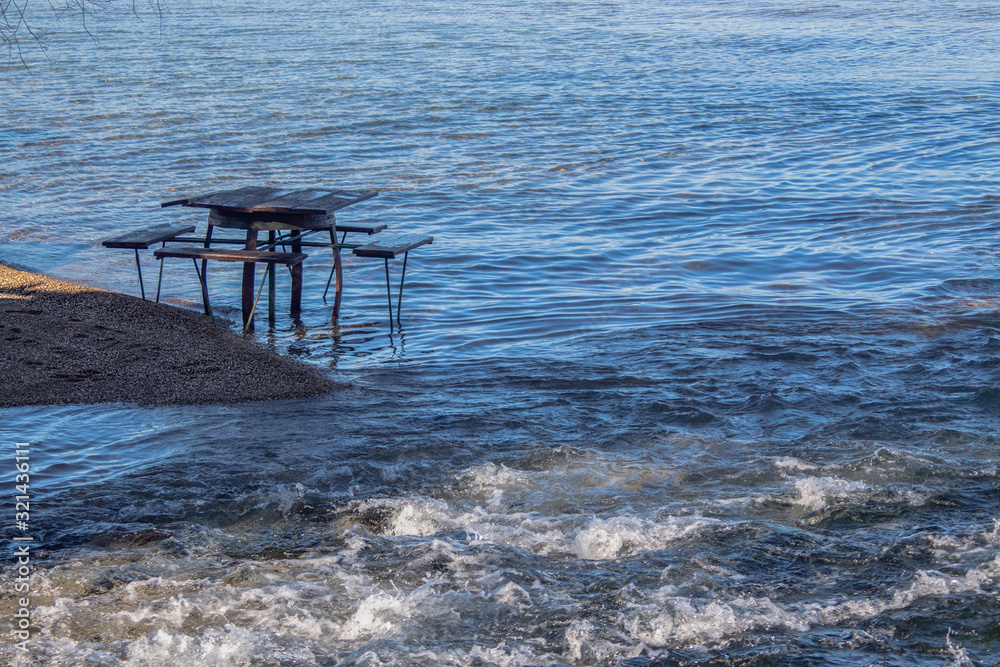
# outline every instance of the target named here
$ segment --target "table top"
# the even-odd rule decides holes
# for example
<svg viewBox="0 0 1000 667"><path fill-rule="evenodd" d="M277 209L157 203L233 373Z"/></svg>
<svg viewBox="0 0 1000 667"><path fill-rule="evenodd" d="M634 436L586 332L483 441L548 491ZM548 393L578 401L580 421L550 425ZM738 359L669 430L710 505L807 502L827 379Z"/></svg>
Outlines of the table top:
<svg viewBox="0 0 1000 667"><path fill-rule="evenodd" d="M377 196L378 192L373 190L344 190L328 188L313 188L299 189L265 186L248 186L235 189L202 194L161 203L161 207L179 205L206 208L225 213L248 214L278 214L284 216L330 216L336 211L352 204Z"/></svg>

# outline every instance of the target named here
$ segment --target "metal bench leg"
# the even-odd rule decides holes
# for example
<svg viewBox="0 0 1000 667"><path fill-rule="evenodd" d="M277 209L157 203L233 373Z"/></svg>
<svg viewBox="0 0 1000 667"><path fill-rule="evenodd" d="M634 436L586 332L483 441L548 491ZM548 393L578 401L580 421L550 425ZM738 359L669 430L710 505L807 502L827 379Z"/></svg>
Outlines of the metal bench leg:
<svg viewBox="0 0 1000 667"><path fill-rule="evenodd" d="M387 288L387 295L389 311L389 317L390 327L392 327L393 315L391 292L390 280L389 275L389 261L387 257L384 260L386 282Z"/></svg>
<svg viewBox="0 0 1000 667"><path fill-rule="evenodd" d="M262 277L262 279L252 306L244 324L243 335L246 336L248 332L253 329L253 316L262 291L273 264L269 264ZM248 264L255 266L254 262L245 262L244 267Z"/></svg>
<svg viewBox="0 0 1000 667"><path fill-rule="evenodd" d="M159 272L158 279L156 297L156 302L159 303L160 299L164 258L161 256L160 261ZM161 248L165 248L165 241L161 243Z"/></svg>
<svg viewBox="0 0 1000 667"><path fill-rule="evenodd" d="M404 253L404 260L402 268L401 276L398 294L397 307L396 312L397 322L401 327L401 306L406 269L408 257L408 251Z"/></svg>
<svg viewBox="0 0 1000 667"><path fill-rule="evenodd" d="M144 288L141 270L140 259L137 247L134 250L140 288L142 298L145 302L145 297Z"/></svg>
<svg viewBox="0 0 1000 667"><path fill-rule="evenodd" d="M255 262L244 262L243 267L241 309L243 315L244 331L253 331L254 329L252 314L256 301L254 297L253 284L255 281ZM251 229L247 231L247 238L245 246L246 250L256 250L257 246L257 235L258 233L256 229Z"/></svg>
<svg viewBox="0 0 1000 667"><path fill-rule="evenodd" d="M201 284L204 310L205 310L205 314L212 318L213 324L214 324L214 316L211 308L207 285L207 263L203 261L202 269L199 269L197 259L192 259Z"/></svg>
<svg viewBox="0 0 1000 667"><path fill-rule="evenodd" d="M333 320L335 321L339 318L339 313L342 297L342 269L339 244L337 244L336 231L335 227L330 227L330 236L331 239L334 263L330 276L323 294L323 300L326 301L327 294L332 280L336 277L335 292L335 297L333 313Z"/></svg>
<svg viewBox="0 0 1000 667"><path fill-rule="evenodd" d="M334 277L335 269L336 268L332 268L322 297L325 303L330 285Z"/></svg>
<svg viewBox="0 0 1000 667"><path fill-rule="evenodd" d="M401 326L401 306L408 255L408 251L404 253L404 260L402 268L397 298L397 304L395 316L395 322ZM387 296L390 318L388 318L392 327L393 315L391 292L391 286L389 272L389 258L384 259L387 290Z"/></svg>
<svg viewBox="0 0 1000 667"><path fill-rule="evenodd" d="M335 291L333 315L334 320L338 319L341 306L343 286L342 265L341 252L339 247L333 250L334 255L335 273Z"/></svg>

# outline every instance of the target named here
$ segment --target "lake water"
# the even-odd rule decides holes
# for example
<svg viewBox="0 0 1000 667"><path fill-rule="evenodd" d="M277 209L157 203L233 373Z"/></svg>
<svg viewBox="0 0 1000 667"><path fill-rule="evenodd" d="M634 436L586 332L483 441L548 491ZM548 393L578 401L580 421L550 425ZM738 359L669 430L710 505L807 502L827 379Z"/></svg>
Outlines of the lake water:
<svg viewBox="0 0 1000 667"><path fill-rule="evenodd" d="M991 2L678 0L251 2L171 2L160 21L143 5L89 17L85 33L78 16L33 3L29 17L45 49L28 41L0 73L0 257L59 277L138 294L131 254L101 249L100 240L134 227L204 218L189 209L159 209L160 200L254 183L376 188L380 196L339 212L339 221L377 221L436 238L410 258L401 326L389 326L381 262L350 258L340 327L321 298L330 257L310 257L301 322L286 316L287 283L279 283L279 313L273 329L259 318L257 340L324 370L349 388L324 398L287 402L192 407L76 406L0 410L2 443L31 442L34 632L26 655L5 629L0 657L17 665L983 665L1000 663L1000 265L1000 10ZM200 308L195 272L178 262L167 267L163 294L180 307ZM220 314L238 319L238 267L213 273L213 300ZM17 604L12 546L0 579L0 607L8 624Z"/></svg>

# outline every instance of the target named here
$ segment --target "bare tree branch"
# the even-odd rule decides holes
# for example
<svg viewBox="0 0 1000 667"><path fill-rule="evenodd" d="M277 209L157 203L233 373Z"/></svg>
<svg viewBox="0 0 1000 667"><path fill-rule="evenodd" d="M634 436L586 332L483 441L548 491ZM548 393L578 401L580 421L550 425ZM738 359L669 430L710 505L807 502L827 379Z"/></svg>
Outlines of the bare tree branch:
<svg viewBox="0 0 1000 667"><path fill-rule="evenodd" d="M24 42L33 42L44 54L45 47L43 42L31 28L27 20L28 0L0 0L0 47L7 47L9 58L13 58L15 54L22 65L27 65L23 49ZM98 36L89 29L88 17L100 11L105 11L115 0L48 0L49 7L55 14L68 13L79 13L82 28L95 42L99 42ZM147 4L161 23L166 9L162 0L146 0ZM132 13L140 16L137 0L131 0Z"/></svg>
<svg viewBox="0 0 1000 667"><path fill-rule="evenodd" d="M15 0L0 0L0 46L7 46L11 57L16 50L18 60L24 65L26 64L19 37L21 33L26 33L38 43L37 36L32 32L26 21L25 12L27 8L27 0L21 0L21 5Z"/></svg>

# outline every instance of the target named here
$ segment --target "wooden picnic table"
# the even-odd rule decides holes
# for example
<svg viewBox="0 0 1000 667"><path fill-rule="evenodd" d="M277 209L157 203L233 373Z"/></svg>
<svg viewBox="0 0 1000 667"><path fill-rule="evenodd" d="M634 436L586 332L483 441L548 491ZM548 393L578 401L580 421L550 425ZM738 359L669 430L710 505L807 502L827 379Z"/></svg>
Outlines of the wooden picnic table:
<svg viewBox="0 0 1000 667"><path fill-rule="evenodd" d="M300 253L302 235L328 230L333 256L336 281L334 309L334 320L338 316L342 294L342 271L335 212L348 206L377 196L377 190L346 190L331 188L313 188L299 189L268 186L248 186L236 189L220 191L162 202L160 207L183 206L209 209L208 228L204 244L207 249L211 245L213 228L218 227L246 230L245 249L252 252L259 252L258 231L269 231L269 239L264 249L272 252L275 247L275 233L284 230L299 230L299 234L293 234L288 242L293 253ZM243 266L241 305L245 332L253 329L252 313L254 305L255 265L261 259L251 259L249 255ZM292 304L301 302L301 281L293 285ZM274 264L270 263L269 270L273 278ZM203 275L207 259L202 259Z"/></svg>

